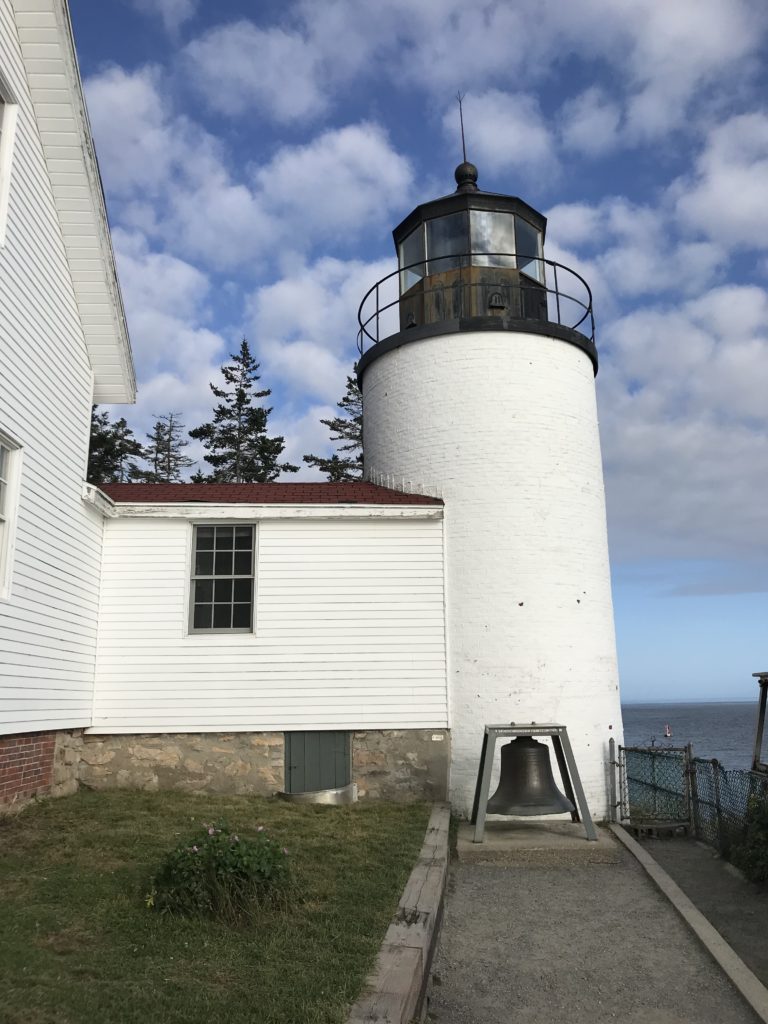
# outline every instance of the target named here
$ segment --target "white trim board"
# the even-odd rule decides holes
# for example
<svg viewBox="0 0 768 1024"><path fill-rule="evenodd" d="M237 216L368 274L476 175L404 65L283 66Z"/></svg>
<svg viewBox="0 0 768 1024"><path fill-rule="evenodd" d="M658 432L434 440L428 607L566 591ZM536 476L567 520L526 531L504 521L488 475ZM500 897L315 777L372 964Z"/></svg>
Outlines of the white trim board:
<svg viewBox="0 0 768 1024"><path fill-rule="evenodd" d="M150 518L200 520L256 520L279 519L317 520L340 519L377 519L400 520L406 519L439 520L443 519L443 507L428 505L371 505L353 504L349 505L267 504L211 503L191 502L187 503L155 503L115 504L112 515L116 518Z"/></svg>

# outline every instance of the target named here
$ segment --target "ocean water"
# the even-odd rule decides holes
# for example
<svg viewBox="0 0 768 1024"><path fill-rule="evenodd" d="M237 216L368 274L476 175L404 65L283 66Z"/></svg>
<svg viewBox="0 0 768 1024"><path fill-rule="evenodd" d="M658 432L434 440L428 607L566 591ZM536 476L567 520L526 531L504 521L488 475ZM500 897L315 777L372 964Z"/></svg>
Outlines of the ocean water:
<svg viewBox="0 0 768 1024"><path fill-rule="evenodd" d="M758 705L756 700L752 702L728 703L722 702L694 703L629 704L622 706L626 746L649 746L653 740L657 746L683 746L692 742L694 756L704 758L716 758L727 768L751 768L757 724ZM672 738L664 738L665 724L670 726ZM764 742L763 760L768 759Z"/></svg>

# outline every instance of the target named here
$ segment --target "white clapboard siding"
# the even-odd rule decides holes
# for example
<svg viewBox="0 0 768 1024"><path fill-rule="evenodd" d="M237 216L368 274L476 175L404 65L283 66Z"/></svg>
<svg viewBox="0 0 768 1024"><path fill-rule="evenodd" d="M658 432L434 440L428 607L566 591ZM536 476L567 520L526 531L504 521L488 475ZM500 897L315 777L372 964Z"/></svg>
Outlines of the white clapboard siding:
<svg viewBox="0 0 768 1024"><path fill-rule="evenodd" d="M48 171L23 62L17 26L10 0L0 0L0 67L19 105L12 164L6 239L0 250L0 427L23 446L22 473L10 598L0 602L0 734L90 725L92 710L102 526L100 516L85 507L80 496L86 463L92 383L92 373Z"/></svg>
<svg viewBox="0 0 768 1024"><path fill-rule="evenodd" d="M122 733L446 727L447 719L443 575L442 520L434 519L309 520L261 519L257 528L255 629L253 633L187 634L192 526L178 518L118 518L106 521L93 731Z"/></svg>

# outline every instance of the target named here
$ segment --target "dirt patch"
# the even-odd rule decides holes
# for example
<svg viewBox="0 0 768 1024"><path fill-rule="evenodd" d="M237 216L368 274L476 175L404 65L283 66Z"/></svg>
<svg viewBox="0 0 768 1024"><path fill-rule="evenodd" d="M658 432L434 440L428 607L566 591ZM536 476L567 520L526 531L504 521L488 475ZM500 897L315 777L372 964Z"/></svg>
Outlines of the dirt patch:
<svg viewBox="0 0 768 1024"><path fill-rule="evenodd" d="M50 949L60 955L68 955L84 951L93 941L93 936L78 925L72 925L55 932L49 933L36 939L36 945L44 949Z"/></svg>

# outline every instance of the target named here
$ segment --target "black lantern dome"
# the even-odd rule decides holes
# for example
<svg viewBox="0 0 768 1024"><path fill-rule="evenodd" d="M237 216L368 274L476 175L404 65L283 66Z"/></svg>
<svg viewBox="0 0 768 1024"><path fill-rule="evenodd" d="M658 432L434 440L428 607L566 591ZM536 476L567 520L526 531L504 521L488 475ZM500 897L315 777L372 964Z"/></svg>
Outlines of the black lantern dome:
<svg viewBox="0 0 768 1024"><path fill-rule="evenodd" d="M477 166L465 160L455 169L456 192L418 206L392 231L398 259L397 298L390 299L387 286L395 283L388 277L374 286L362 302L359 313L361 366L376 357L369 343L389 348L423 337L459 331L500 330L547 334L569 342L585 350L597 368L590 289L578 274L543 258L547 219L520 198L479 190ZM392 326L393 307L397 306L399 332L381 338L382 321Z"/></svg>

